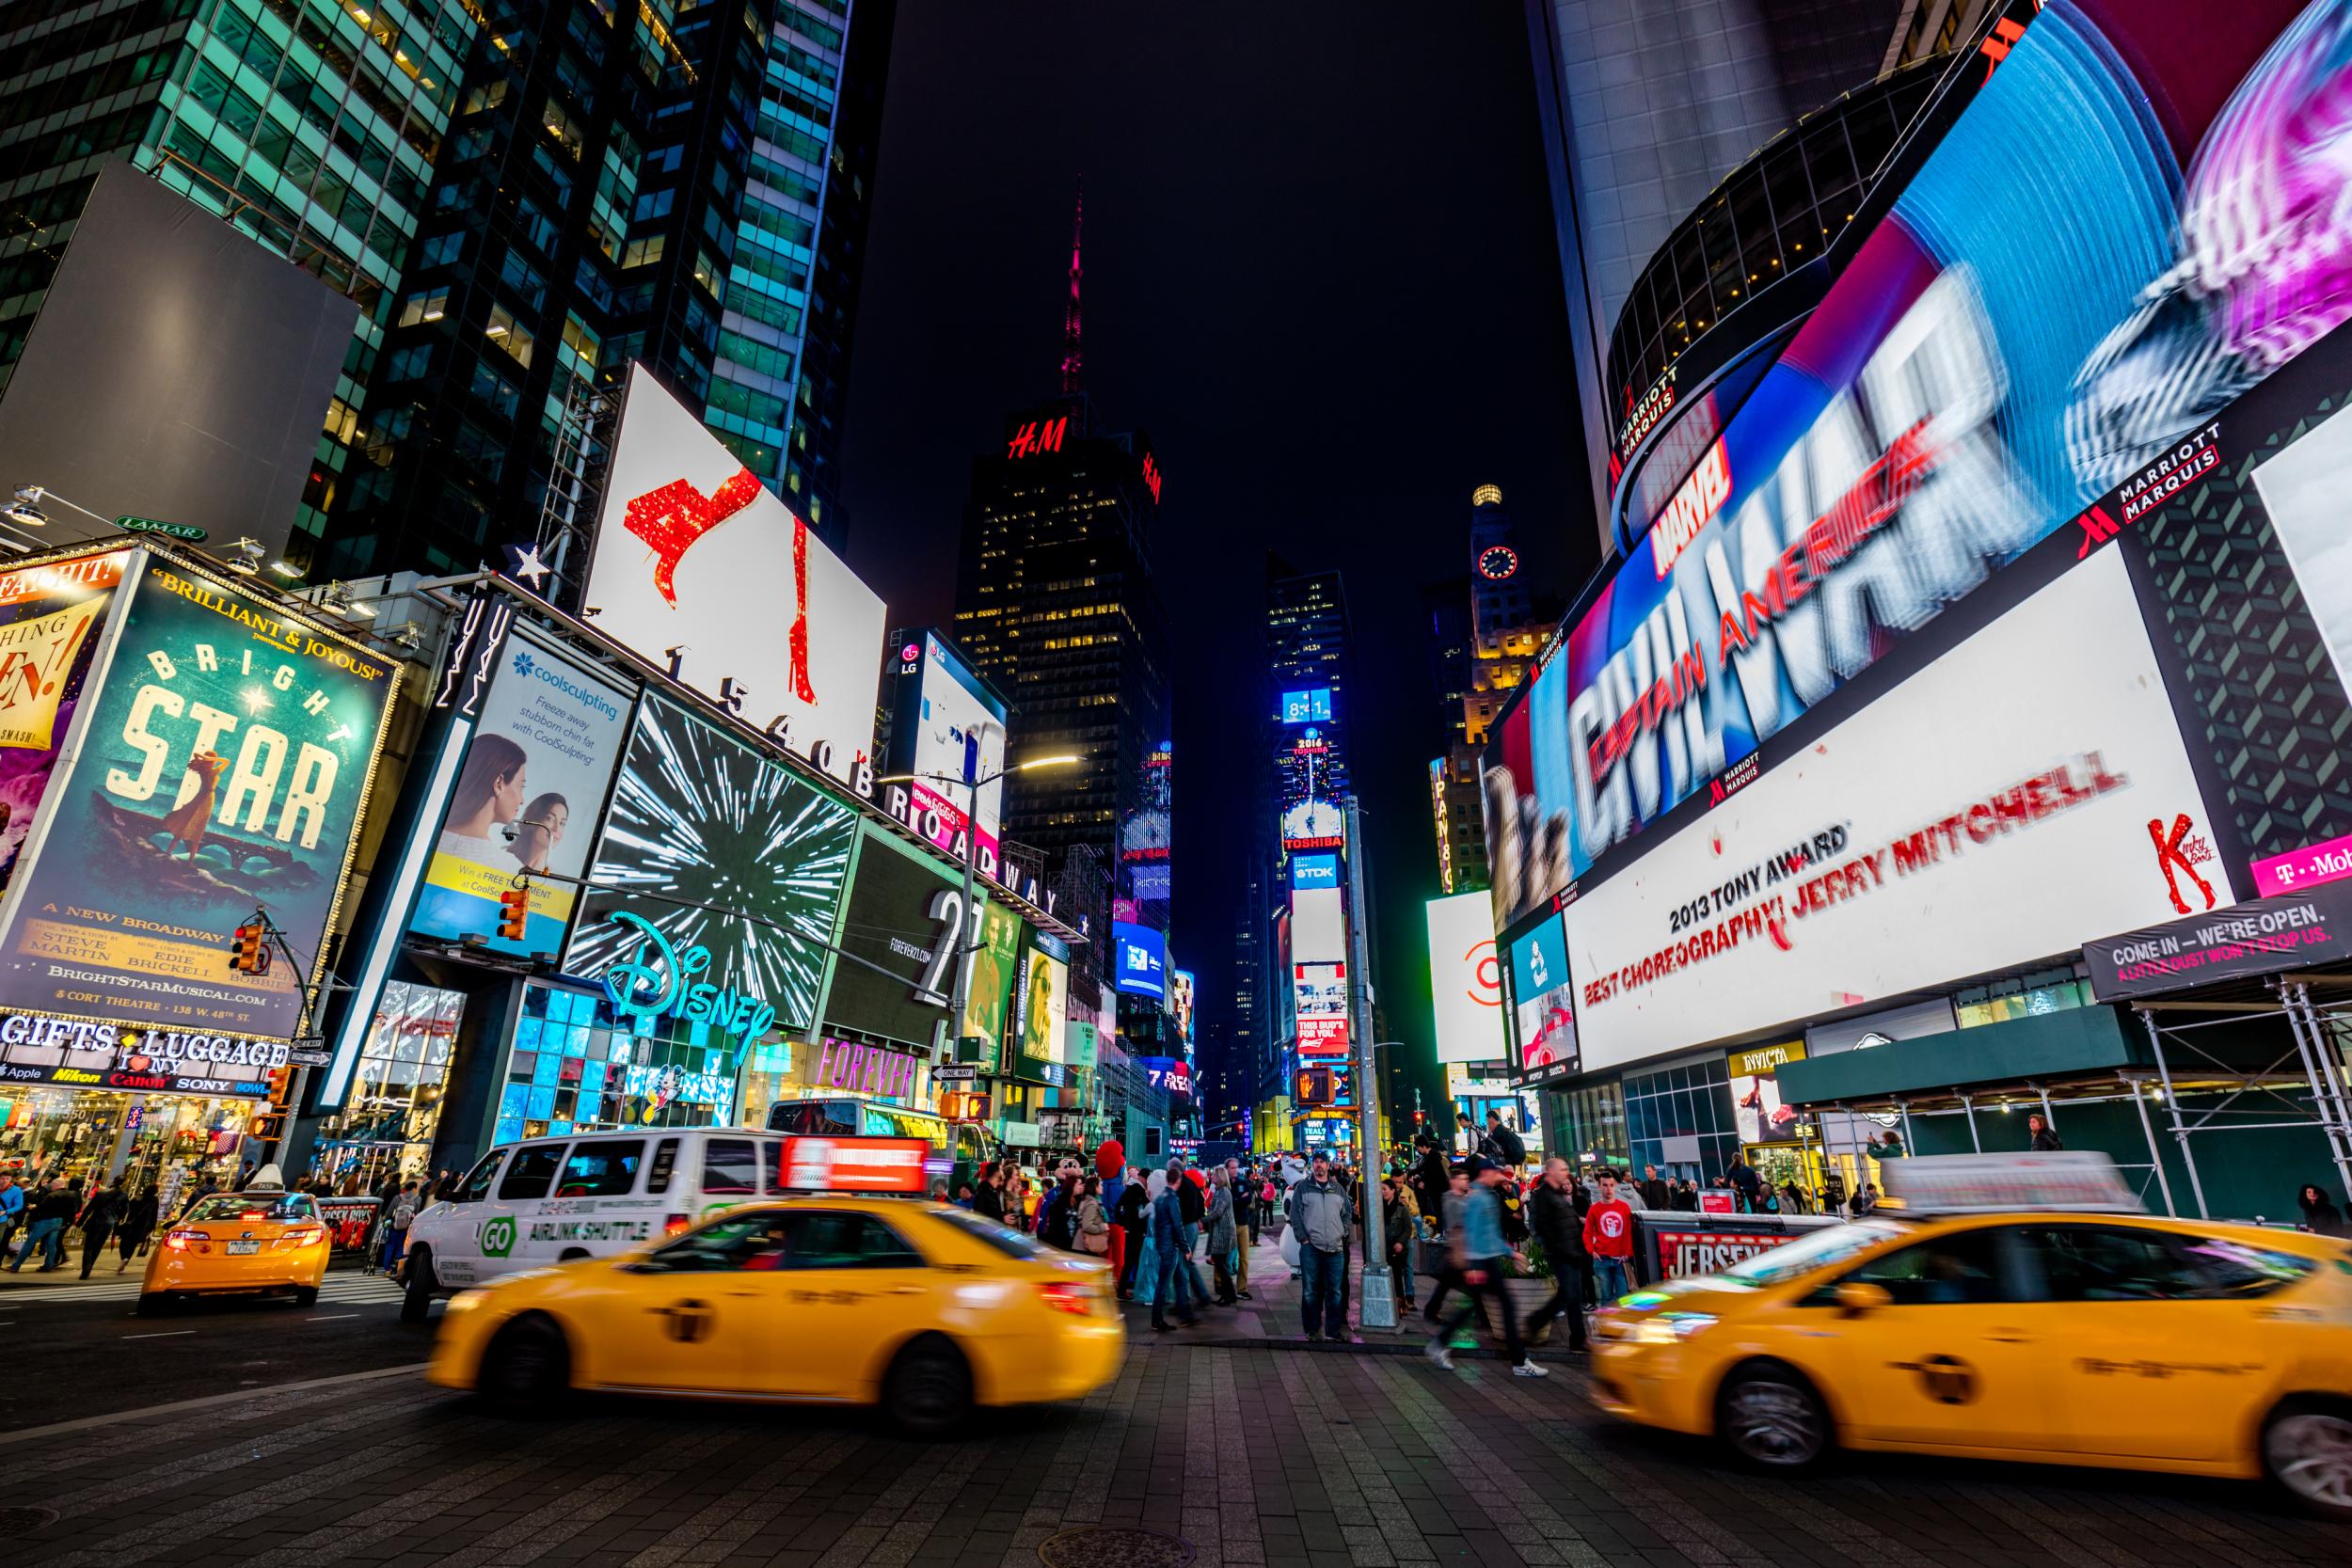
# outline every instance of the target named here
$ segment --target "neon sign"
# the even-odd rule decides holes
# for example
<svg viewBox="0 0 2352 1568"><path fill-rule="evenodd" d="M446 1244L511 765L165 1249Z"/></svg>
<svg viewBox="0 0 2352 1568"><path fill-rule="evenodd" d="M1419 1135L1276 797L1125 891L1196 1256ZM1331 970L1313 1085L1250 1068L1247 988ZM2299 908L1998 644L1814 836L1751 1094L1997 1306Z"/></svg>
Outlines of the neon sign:
<svg viewBox="0 0 2352 1568"><path fill-rule="evenodd" d="M1023 458L1060 451L1069 421L1069 416L1065 414L1053 420L1030 420L1019 428L1009 440L1007 458ZM1153 489L1156 501L1157 486L1154 482Z"/></svg>
<svg viewBox="0 0 2352 1568"><path fill-rule="evenodd" d="M665 1016L710 1023L752 1041L764 1037L775 1022L775 1009L753 995L691 978L708 969L712 955L700 944L678 951L653 924L628 911L615 910L608 919L637 931L640 941L628 957L611 964L602 977L603 990L617 1015L652 1020Z"/></svg>

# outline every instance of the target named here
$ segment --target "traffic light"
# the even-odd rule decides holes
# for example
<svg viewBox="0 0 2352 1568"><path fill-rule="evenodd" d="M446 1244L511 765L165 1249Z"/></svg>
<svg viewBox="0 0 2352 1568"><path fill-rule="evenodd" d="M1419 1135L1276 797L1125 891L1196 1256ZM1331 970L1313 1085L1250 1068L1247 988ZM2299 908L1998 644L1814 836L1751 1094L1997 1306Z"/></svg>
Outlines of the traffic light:
<svg viewBox="0 0 2352 1568"><path fill-rule="evenodd" d="M505 941L520 942L525 936L529 904L528 887L515 887L502 891L500 895L501 914L498 935Z"/></svg>
<svg viewBox="0 0 2352 1568"><path fill-rule="evenodd" d="M272 1107L252 1117L246 1128L247 1136L264 1144L275 1144L282 1138L284 1131L285 1114L281 1109Z"/></svg>
<svg viewBox="0 0 2352 1568"><path fill-rule="evenodd" d="M232 942L231 966L233 971L259 976L266 974L270 968L271 953L266 943L267 927L260 923L249 923L236 927Z"/></svg>

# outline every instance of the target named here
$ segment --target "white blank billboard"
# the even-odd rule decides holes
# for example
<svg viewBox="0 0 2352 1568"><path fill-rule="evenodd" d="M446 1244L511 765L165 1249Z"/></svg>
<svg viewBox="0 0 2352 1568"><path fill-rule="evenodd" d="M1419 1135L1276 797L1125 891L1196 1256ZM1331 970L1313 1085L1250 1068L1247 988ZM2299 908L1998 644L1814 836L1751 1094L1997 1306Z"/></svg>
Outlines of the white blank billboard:
<svg viewBox="0 0 2352 1568"><path fill-rule="evenodd" d="M1301 888L1293 890L1292 959L1297 963L1344 962L1347 958L1347 938L1343 893L1336 889Z"/></svg>
<svg viewBox="0 0 2352 1568"><path fill-rule="evenodd" d="M1437 1059L1443 1064L1503 1060L1507 1050L1502 1013L1502 993L1489 894L1482 890L1426 902L1435 1018Z"/></svg>
<svg viewBox="0 0 2352 1568"><path fill-rule="evenodd" d="M1613 1068L1746 1032L2076 950L2085 939L2177 917L2153 830L2172 841L2178 816L2190 818L2178 841L2219 905L2233 898L2206 838L2211 819L2189 767L2120 550L2106 550L2072 570L1565 910L1584 1069ZM2177 866L2173 881L2200 913L2203 897Z"/></svg>
<svg viewBox="0 0 2352 1568"><path fill-rule="evenodd" d="M669 649L680 646L678 678L764 729L785 719L789 748L845 778L870 753L885 625L884 604L718 440L638 364L633 366L584 600L598 629L629 646L659 669L670 668Z"/></svg>

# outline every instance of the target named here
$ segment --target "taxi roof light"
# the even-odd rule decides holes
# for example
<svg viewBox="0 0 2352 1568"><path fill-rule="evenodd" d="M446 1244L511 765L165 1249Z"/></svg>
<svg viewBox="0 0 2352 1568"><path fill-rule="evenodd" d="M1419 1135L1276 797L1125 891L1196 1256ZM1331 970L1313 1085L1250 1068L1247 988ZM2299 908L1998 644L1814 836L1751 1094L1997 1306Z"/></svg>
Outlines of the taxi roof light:
<svg viewBox="0 0 2352 1568"><path fill-rule="evenodd" d="M2099 1151L1907 1156L1881 1163L1888 1200L1910 1215L2045 1211L2145 1213L2147 1205L2125 1182L2110 1155Z"/></svg>

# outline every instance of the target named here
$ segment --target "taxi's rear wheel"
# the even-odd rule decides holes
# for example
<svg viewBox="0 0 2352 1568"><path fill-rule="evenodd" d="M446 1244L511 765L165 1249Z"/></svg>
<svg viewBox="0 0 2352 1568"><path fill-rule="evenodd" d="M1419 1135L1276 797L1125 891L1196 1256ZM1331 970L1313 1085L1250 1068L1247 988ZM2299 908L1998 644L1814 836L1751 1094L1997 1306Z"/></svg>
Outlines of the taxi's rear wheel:
<svg viewBox="0 0 2352 1568"><path fill-rule="evenodd" d="M917 1338L898 1353L884 1382L883 1407L893 1423L910 1435L933 1438L954 1431L968 1417L973 1403L971 1369L959 1350L944 1336L933 1334Z"/></svg>
<svg viewBox="0 0 2352 1568"><path fill-rule="evenodd" d="M298 1307L309 1307L316 1305L319 1295L319 1288L313 1286L294 1288L292 1294L293 1303Z"/></svg>
<svg viewBox="0 0 2352 1568"><path fill-rule="evenodd" d="M485 1350L476 1375L475 1392L498 1413L513 1416L545 1415L559 1406L568 1390L568 1348L560 1330L543 1319L524 1318L501 1329Z"/></svg>
<svg viewBox="0 0 2352 1568"><path fill-rule="evenodd" d="M426 1321L431 1302L437 1283L434 1272L430 1248L421 1246L408 1255L405 1273L404 1300L400 1317L402 1322L420 1323Z"/></svg>
<svg viewBox="0 0 2352 1568"><path fill-rule="evenodd" d="M2305 1509L2338 1520L2352 1520L2352 1403L2333 1400L2299 1399L2284 1402L2265 1423L2262 1443L2262 1462L2265 1477Z"/></svg>
<svg viewBox="0 0 2352 1568"><path fill-rule="evenodd" d="M160 1317L173 1304L172 1299L165 1292L145 1292L137 1298L135 1310L139 1317Z"/></svg>
<svg viewBox="0 0 2352 1568"><path fill-rule="evenodd" d="M1834 1447L1832 1424L1820 1396L1800 1373L1777 1363L1758 1362L1738 1369L1726 1380L1717 1400L1717 1434L1739 1461L1749 1467L1786 1475L1817 1465Z"/></svg>

